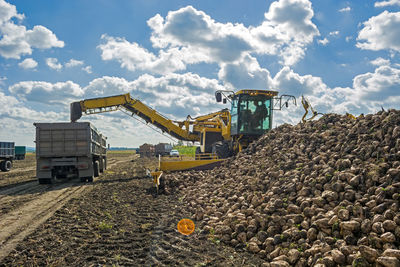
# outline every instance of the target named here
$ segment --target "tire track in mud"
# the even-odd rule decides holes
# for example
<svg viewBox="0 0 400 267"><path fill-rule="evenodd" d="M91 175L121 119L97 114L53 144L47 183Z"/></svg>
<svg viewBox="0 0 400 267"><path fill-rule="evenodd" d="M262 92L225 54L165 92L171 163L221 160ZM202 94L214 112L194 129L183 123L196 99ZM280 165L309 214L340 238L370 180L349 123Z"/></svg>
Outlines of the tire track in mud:
<svg viewBox="0 0 400 267"><path fill-rule="evenodd" d="M62 207L72 198L92 189L94 184L85 184L75 181L70 181L48 185L40 185L33 181L18 185L13 187L0 190L0 206L16 200L18 207L5 214L0 214L0 262L27 236L31 234L34 230L47 220L58 210ZM125 160L117 160L113 159L108 165L108 169L120 163L131 161L131 159ZM23 196L28 194L32 194L26 198L29 198L18 201L18 197Z"/></svg>
<svg viewBox="0 0 400 267"><path fill-rule="evenodd" d="M208 237L198 231L189 236L184 236L177 231L177 224L181 218L191 218L190 214L185 211L184 204L177 195L161 195L154 198L152 187L152 180L136 174L144 168L139 161L131 164L118 165L112 172L106 173L105 177L94 182L92 189L71 199L68 203L59 209L44 223L15 247L8 256L0 260L0 266L18 266L22 265L37 266L47 265L59 266L157 266L222 266L259 265L254 256L236 252L231 248L226 248L207 239Z"/></svg>
<svg viewBox="0 0 400 267"><path fill-rule="evenodd" d="M31 201L22 207L7 214L0 217L0 261L12 251L18 243L24 239L24 237L31 233L40 225L53 215L55 211L62 207L64 204L74 196L80 193L88 187L85 185L77 185L74 183L66 183L55 188L51 191L44 193L42 196ZM71 188L70 186L76 186Z"/></svg>

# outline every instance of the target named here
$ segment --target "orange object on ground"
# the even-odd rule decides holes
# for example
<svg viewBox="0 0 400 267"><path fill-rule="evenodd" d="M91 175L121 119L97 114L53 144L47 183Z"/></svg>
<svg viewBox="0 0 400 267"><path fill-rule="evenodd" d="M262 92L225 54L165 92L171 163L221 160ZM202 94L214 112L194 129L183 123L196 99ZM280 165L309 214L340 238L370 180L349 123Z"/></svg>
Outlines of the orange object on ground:
<svg viewBox="0 0 400 267"><path fill-rule="evenodd" d="M193 221L189 219L183 219L178 222L177 228L180 233L184 235L189 235L193 233L195 229L195 225Z"/></svg>

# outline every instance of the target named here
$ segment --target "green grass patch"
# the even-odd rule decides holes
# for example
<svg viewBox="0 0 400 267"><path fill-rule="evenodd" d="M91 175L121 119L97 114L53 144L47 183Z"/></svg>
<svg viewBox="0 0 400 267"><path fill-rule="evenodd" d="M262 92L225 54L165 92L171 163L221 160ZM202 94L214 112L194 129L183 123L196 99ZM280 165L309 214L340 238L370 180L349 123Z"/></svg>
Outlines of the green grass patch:
<svg viewBox="0 0 400 267"><path fill-rule="evenodd" d="M194 146L174 146L173 149L178 150L179 154L182 155L194 156L195 154L196 148L198 147Z"/></svg>

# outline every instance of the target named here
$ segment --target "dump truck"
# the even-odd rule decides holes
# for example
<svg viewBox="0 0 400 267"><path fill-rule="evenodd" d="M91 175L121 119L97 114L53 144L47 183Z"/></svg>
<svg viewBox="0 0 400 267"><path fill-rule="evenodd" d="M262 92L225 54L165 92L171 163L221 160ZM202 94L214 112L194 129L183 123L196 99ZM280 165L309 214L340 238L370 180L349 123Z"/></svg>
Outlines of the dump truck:
<svg viewBox="0 0 400 267"><path fill-rule="evenodd" d="M12 163L15 158L15 143L13 142L0 142L0 170L4 172L10 171L12 167Z"/></svg>
<svg viewBox="0 0 400 267"><path fill-rule="evenodd" d="M154 145L145 143L139 147L139 150L140 158L148 157L154 157L155 153L155 147Z"/></svg>
<svg viewBox="0 0 400 267"><path fill-rule="evenodd" d="M106 139L90 122L80 122L68 123L34 123L36 130L36 159L37 163L36 174L38 180L40 184L52 183L56 179L70 178L77 177L83 182L93 182L93 177L97 177L107 168L106 145Z"/></svg>
<svg viewBox="0 0 400 267"><path fill-rule="evenodd" d="M15 146L15 159L18 160L24 160L26 155L26 146Z"/></svg>
<svg viewBox="0 0 400 267"><path fill-rule="evenodd" d="M169 155L172 149L172 145L167 143L160 143L156 145L155 146L155 156L164 156Z"/></svg>

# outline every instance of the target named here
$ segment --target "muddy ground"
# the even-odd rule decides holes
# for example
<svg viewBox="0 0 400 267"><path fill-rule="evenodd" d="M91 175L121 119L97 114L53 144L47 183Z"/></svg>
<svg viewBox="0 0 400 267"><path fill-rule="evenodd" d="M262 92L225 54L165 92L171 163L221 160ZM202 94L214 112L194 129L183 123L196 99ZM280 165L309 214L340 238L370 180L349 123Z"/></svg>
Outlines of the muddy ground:
<svg viewBox="0 0 400 267"><path fill-rule="evenodd" d="M0 261L0 266L96 266L100 265L111 266L216 266L259 266L262 262L259 258L242 251L232 249L219 243L219 240L197 230L190 236L184 236L177 231L177 224L181 218L193 218L192 214L185 212L185 204L181 196L176 194L155 196L151 179L145 177L143 165L154 166L154 162L144 161L126 153L110 155L114 163L102 177L95 179L93 184L80 184L73 181L49 186L39 186L46 193L20 193L21 196L32 195L16 206L4 205L9 208L0 213L0 224L13 213L32 203L38 196L46 194L50 191L64 190L69 193L69 199L61 200L58 206L48 208L53 211L49 215L44 211L40 211L48 218L20 240L16 239L14 247ZM0 230L0 250L2 243L2 230ZM13 186L8 186L3 190L10 190ZM32 182L32 187L36 186L36 182ZM15 233L9 239L19 234Z"/></svg>

